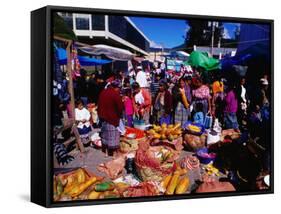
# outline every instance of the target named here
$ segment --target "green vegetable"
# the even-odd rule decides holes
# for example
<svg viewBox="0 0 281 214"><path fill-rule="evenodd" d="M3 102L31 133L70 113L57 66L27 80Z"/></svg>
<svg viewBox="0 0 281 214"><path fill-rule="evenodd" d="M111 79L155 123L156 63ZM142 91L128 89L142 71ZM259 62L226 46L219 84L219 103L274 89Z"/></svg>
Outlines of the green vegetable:
<svg viewBox="0 0 281 214"><path fill-rule="evenodd" d="M57 185L57 195L61 195L63 191L63 186L60 180L58 180Z"/></svg>
<svg viewBox="0 0 281 214"><path fill-rule="evenodd" d="M102 183L96 184L95 187L95 191L100 192L108 191L113 190L115 186L113 182L104 182Z"/></svg>
<svg viewBox="0 0 281 214"><path fill-rule="evenodd" d="M106 199L115 198L119 198L119 196L117 195L108 195L103 197Z"/></svg>

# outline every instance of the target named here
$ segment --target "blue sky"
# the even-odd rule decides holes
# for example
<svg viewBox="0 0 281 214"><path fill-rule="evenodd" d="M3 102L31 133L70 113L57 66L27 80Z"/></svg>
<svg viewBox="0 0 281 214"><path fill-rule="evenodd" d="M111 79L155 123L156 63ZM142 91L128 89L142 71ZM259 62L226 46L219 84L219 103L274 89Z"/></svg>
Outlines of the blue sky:
<svg viewBox="0 0 281 214"><path fill-rule="evenodd" d="M138 17L129 17L139 29L157 46L162 46L170 48L180 45L184 42L184 38L186 34L186 32L189 28L185 20L171 19L156 18ZM233 23L224 23L225 31L225 36L230 38L234 37L234 32L236 28L237 24Z"/></svg>
<svg viewBox="0 0 281 214"><path fill-rule="evenodd" d="M164 47L168 47L169 48L177 46L183 43L185 34L187 27L185 20L168 19L158 18L133 17L130 17L131 19L138 28L152 41L158 44L163 45L160 43L163 43Z"/></svg>

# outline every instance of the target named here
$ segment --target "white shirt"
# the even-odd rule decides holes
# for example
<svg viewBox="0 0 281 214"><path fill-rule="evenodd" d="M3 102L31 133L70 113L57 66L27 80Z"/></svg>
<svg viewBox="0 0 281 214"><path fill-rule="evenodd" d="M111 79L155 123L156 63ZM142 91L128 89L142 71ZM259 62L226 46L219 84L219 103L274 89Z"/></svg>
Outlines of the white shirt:
<svg viewBox="0 0 281 214"><path fill-rule="evenodd" d="M141 91L140 92L136 94L134 98L135 98L135 102L139 104L143 104L144 102L144 98Z"/></svg>
<svg viewBox="0 0 281 214"><path fill-rule="evenodd" d="M139 71L136 76L136 81L140 86L141 87L148 87L148 84L147 77L144 71Z"/></svg>
<svg viewBox="0 0 281 214"><path fill-rule="evenodd" d="M242 84L241 87L241 97L244 102L246 102L246 90L244 86Z"/></svg>
<svg viewBox="0 0 281 214"><path fill-rule="evenodd" d="M79 125L78 123L77 127L82 129L84 125L87 127L91 126L90 125L90 121L89 123L90 117L91 116L89 111L85 108L84 108L81 110L77 108L75 108L75 119L79 121L82 120L84 120L85 118L86 122L85 123L79 122Z"/></svg>

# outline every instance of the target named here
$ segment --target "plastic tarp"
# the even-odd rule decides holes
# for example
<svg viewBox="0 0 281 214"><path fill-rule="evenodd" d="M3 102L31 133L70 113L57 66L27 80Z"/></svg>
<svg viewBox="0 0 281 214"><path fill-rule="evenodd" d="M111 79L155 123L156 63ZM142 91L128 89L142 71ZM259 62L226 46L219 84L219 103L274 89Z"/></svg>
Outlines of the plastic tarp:
<svg viewBox="0 0 281 214"><path fill-rule="evenodd" d="M209 57L207 52L194 51L190 54L189 59L189 60L184 62L185 65L189 65L195 67L201 67L208 71L218 69L220 69L220 61L217 59L210 57Z"/></svg>
<svg viewBox="0 0 281 214"><path fill-rule="evenodd" d="M133 59L134 55L134 54L127 50L110 46L101 44L97 45L93 45L92 47L86 46L81 46L78 44L77 43L77 47L82 51L88 54L93 55L102 55L102 54L109 58L113 60L120 61L128 61Z"/></svg>
<svg viewBox="0 0 281 214"><path fill-rule="evenodd" d="M233 65L247 65L249 61L264 59L269 62L270 58L270 24L255 24L243 23L240 28L240 32L239 41L236 54L234 57L226 57L221 60L222 70L233 69Z"/></svg>
<svg viewBox="0 0 281 214"><path fill-rule="evenodd" d="M97 59L84 56L78 56L79 61L81 66L88 66L103 65L112 62L112 60ZM59 62L60 65L66 65L67 63L67 53L65 49L61 48L58 48L56 49Z"/></svg>
<svg viewBox="0 0 281 214"><path fill-rule="evenodd" d="M233 57L226 57L221 60L221 68L224 70L230 69L235 65L247 65L247 63L251 60L260 60L258 59L263 58L268 61L269 61L270 57L270 52L269 54L270 49L269 45L265 42L261 42L254 44L239 52Z"/></svg>

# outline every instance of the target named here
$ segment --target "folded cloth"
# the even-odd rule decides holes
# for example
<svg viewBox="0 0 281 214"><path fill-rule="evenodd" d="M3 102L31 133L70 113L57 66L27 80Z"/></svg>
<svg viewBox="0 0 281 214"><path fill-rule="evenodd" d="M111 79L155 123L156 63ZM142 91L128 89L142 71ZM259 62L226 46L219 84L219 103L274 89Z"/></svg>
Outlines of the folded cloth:
<svg viewBox="0 0 281 214"><path fill-rule="evenodd" d="M120 156L117 158L112 160L105 163L100 164L97 168L100 172L102 172L106 173L109 177L109 178L113 180L115 179L122 173L125 166L125 157L121 156Z"/></svg>

